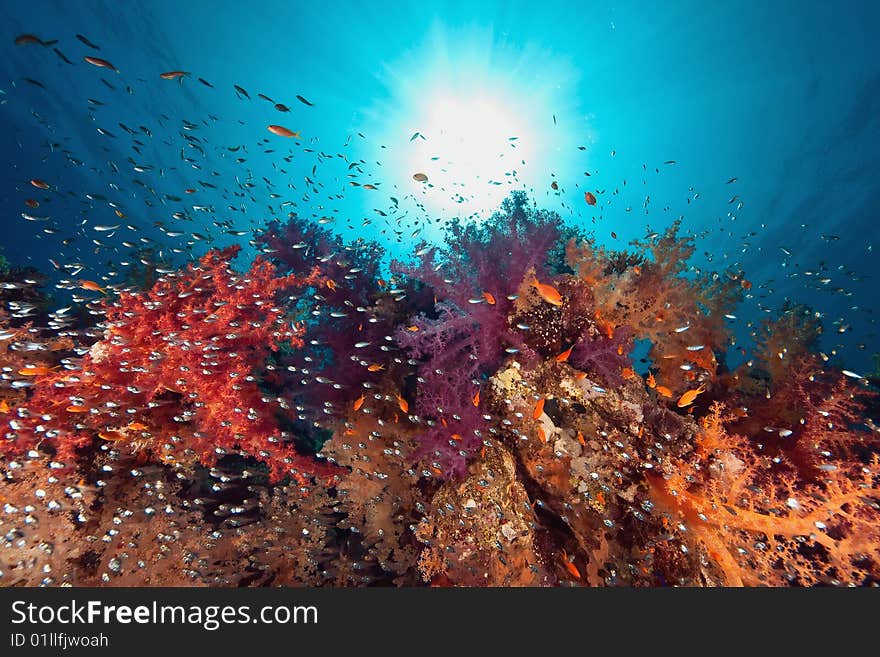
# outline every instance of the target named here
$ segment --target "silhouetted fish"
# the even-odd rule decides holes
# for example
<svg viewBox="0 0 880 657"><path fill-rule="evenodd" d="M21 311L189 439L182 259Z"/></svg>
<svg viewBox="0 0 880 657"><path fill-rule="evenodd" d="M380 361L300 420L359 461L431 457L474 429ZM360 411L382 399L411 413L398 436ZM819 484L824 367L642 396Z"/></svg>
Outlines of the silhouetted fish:
<svg viewBox="0 0 880 657"><path fill-rule="evenodd" d="M96 50L100 50L100 47L93 43L86 37L80 34L76 34L76 38L87 46L91 48Z"/></svg>
<svg viewBox="0 0 880 657"><path fill-rule="evenodd" d="M59 49L53 47L53 51L66 63L71 65L74 63L66 57Z"/></svg>

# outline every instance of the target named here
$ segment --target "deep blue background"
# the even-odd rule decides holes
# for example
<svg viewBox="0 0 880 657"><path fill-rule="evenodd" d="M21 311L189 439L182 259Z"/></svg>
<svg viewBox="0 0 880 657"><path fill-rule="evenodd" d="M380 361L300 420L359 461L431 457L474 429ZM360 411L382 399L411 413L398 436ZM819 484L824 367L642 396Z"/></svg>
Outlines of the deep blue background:
<svg viewBox="0 0 880 657"><path fill-rule="evenodd" d="M539 131L525 136L542 155L522 177L540 205L560 210L571 222L596 230L598 239L619 246L682 215L685 229L707 235L699 244L715 266L740 265L755 286L739 317L760 318L788 297L825 313L825 349L844 348L849 368L866 372L877 349L875 313L878 297L873 255L880 190L880 49L877 37L880 3L771 2L567 3L464 2L460 3L335 3L147 2L4 2L0 3L0 147L6 160L0 179L6 258L48 269L48 259L89 265L82 275L99 279L129 257L119 242L145 236L192 253L204 248L205 242L168 239L154 227L216 235L218 244L247 239L222 234L210 221L230 221L242 231L287 213L278 204L288 198L306 216L330 216L343 233L382 239L394 253L409 250L418 209L402 197L418 193L400 160L419 121L410 107L440 79L458 84L458 93L492 94L495 80L538 116ZM363 182L381 180L380 192L368 195L347 185L347 163L334 154L365 160ZM389 196L398 196L409 210L400 240L373 210L389 207ZM49 47L13 45L13 38L26 31L51 40L74 64L67 65ZM305 135L300 147L266 133L267 123L285 124ZM600 197L601 215L582 203L585 169ZM106 239L90 226L130 222L139 227ZM202 180L217 185L177 202L160 200L163 194L179 195ZM99 193L123 207L128 219L120 221L105 202L89 202L85 193ZM120 74L83 63L86 54L110 59ZM157 76L175 68L193 72L181 85ZM154 137L128 135L119 125L149 127ZM53 184L52 192L40 192L27 184L35 176ZM186 146L183 133L197 136L206 155ZM21 211L52 218L50 224L24 221ZM204 168L196 170L180 159L181 147ZM281 115L258 92L291 107ZM102 49L94 52L74 37L81 32ZM46 200L36 211L23 206L25 197ZM214 206L213 214L192 211L186 203ZM246 88L252 100L237 98L232 84ZM552 175L562 183L560 195L548 190ZM155 166L151 172L135 173L132 163ZM173 220L174 211L186 211L193 221ZM304 176L325 185L314 194ZM313 108L297 102L296 93L315 103ZM182 131L183 119L201 126ZM248 152L226 150L242 144ZM60 239L76 238L62 249Z"/></svg>

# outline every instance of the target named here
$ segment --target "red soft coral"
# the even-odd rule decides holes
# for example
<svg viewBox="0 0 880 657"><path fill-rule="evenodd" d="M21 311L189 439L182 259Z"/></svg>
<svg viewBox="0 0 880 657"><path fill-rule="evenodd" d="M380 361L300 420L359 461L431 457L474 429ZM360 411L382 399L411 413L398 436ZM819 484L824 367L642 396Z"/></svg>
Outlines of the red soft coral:
<svg viewBox="0 0 880 657"><path fill-rule="evenodd" d="M297 348L303 343L274 300L278 293L316 283L316 270L307 277L277 276L272 264L256 259L247 275L239 275L227 266L238 250L238 246L210 252L183 272L167 275L146 292L126 292L107 306L104 339L96 343L84 359L81 372L54 372L39 378L33 397L10 424L13 431L1 447L7 456L43 445L54 449L58 461L73 462L79 449L92 444L96 436L141 454L143 459L188 464L197 461L208 466L223 454L236 449L269 465L273 481L290 474L302 481L306 473L327 475L331 470L323 463L297 453L286 440L270 403L277 401L264 396L256 379L270 352L285 343ZM279 414L287 404L280 403Z"/></svg>

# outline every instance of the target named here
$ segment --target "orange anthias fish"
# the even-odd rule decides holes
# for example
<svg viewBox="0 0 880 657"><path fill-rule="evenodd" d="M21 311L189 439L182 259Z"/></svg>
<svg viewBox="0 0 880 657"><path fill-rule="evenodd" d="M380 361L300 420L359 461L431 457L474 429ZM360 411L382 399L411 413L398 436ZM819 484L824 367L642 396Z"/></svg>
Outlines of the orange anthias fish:
<svg viewBox="0 0 880 657"><path fill-rule="evenodd" d="M181 79L185 76L189 76L189 72L185 71L168 71L160 74L160 78L167 80Z"/></svg>
<svg viewBox="0 0 880 657"><path fill-rule="evenodd" d="M484 291L482 294L483 297L489 305L495 305L496 301L494 297L490 292Z"/></svg>
<svg viewBox="0 0 880 657"><path fill-rule="evenodd" d="M11 410L11 408L5 399L4 400L0 400L0 413L4 414L8 414Z"/></svg>
<svg viewBox="0 0 880 657"><path fill-rule="evenodd" d="M478 389L477 391L472 398L472 402L475 407L479 406L480 400L480 393Z"/></svg>
<svg viewBox="0 0 880 657"><path fill-rule="evenodd" d="M614 333L614 326L611 322L604 320L597 321L597 326L602 333L609 339L613 339Z"/></svg>
<svg viewBox="0 0 880 657"><path fill-rule="evenodd" d="M100 58L89 56L85 56L84 61L98 67L107 68L119 73L119 71L112 63L107 60Z"/></svg>
<svg viewBox="0 0 880 657"><path fill-rule="evenodd" d="M625 380L629 380L637 377L638 376L632 367L627 367L622 369L621 375Z"/></svg>
<svg viewBox="0 0 880 657"><path fill-rule="evenodd" d="M563 306L563 297L555 287L547 284L540 283L536 277L532 279L531 286L535 288L543 300L552 305L557 306Z"/></svg>
<svg viewBox="0 0 880 657"><path fill-rule="evenodd" d="M144 431L148 429L148 426L140 422L133 422L127 426L127 429L133 431Z"/></svg>
<svg viewBox="0 0 880 657"><path fill-rule="evenodd" d="M671 390L667 386L657 385L655 388L656 391L663 396L671 399L673 395Z"/></svg>
<svg viewBox="0 0 880 657"><path fill-rule="evenodd" d="M574 344L567 349L559 354L555 358L556 362L567 362L572 352Z"/></svg>
<svg viewBox="0 0 880 657"><path fill-rule="evenodd" d="M385 369L384 365L380 364L372 363L374 364L370 364L367 368L369 372L376 372L381 371Z"/></svg>
<svg viewBox="0 0 880 657"><path fill-rule="evenodd" d="M47 374L58 367L51 368L47 366L28 366L30 367L25 367L19 370L18 374L22 376L42 376Z"/></svg>
<svg viewBox="0 0 880 657"><path fill-rule="evenodd" d="M299 138L300 136L299 132L295 132L283 126L273 124L268 126L267 129L274 134L284 137L292 137Z"/></svg>
<svg viewBox="0 0 880 657"><path fill-rule="evenodd" d="M22 34L14 39L14 45L23 45L32 44L45 45L44 41L38 37L32 34Z"/></svg>
<svg viewBox="0 0 880 657"><path fill-rule="evenodd" d="M656 387L656 380L653 374L654 373L649 372L646 381L647 386L652 389Z"/></svg>
<svg viewBox="0 0 880 657"><path fill-rule="evenodd" d="M398 395L396 397L398 402L398 406L403 413L408 413L409 408L408 403L402 396Z"/></svg>
<svg viewBox="0 0 880 657"><path fill-rule="evenodd" d="M95 282L90 280L81 280L80 283L80 288L91 291L96 291L106 295L106 291Z"/></svg>
<svg viewBox="0 0 880 657"><path fill-rule="evenodd" d="M353 409L354 411L358 411L362 406L365 400L365 395L362 395L354 401L353 405Z"/></svg>
<svg viewBox="0 0 880 657"><path fill-rule="evenodd" d="M706 391L705 386L702 385L697 388L686 391L677 401L677 406L681 408L689 405L693 403L697 396Z"/></svg>
<svg viewBox="0 0 880 657"><path fill-rule="evenodd" d="M591 192L587 191L584 195L585 202L591 206L595 206L597 202L596 198Z"/></svg>
<svg viewBox="0 0 880 657"><path fill-rule="evenodd" d="M101 439L114 442L125 440L126 436L124 432L117 430L106 430L104 431L100 431L98 435Z"/></svg>
<svg viewBox="0 0 880 657"><path fill-rule="evenodd" d="M563 563L568 573L574 577L579 580L582 579L581 573L579 571L572 561L570 560L563 549Z"/></svg>
<svg viewBox="0 0 880 657"><path fill-rule="evenodd" d="M536 404L533 411L533 419L537 419L543 414L545 399L541 398Z"/></svg>

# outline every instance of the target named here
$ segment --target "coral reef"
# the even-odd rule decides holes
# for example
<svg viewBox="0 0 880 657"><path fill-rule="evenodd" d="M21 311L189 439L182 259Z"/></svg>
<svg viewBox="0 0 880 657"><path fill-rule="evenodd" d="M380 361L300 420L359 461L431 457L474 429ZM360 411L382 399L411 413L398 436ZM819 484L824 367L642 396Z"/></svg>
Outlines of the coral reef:
<svg viewBox="0 0 880 657"><path fill-rule="evenodd" d="M0 419L6 425L0 448L0 585L370 586L860 586L880 584L880 447L873 380L831 366L815 345L822 326L809 308L788 305L755 329L756 351L735 369L727 361L732 313L751 285L739 271L703 272L690 265L696 242L677 223L618 252L605 249L516 193L483 223L450 222L442 245L418 244L413 261L393 263L385 274L379 245L342 239L300 216L270 224L255 242L261 253L243 274L230 268L238 249L212 250L187 267L110 290L94 290L85 313L51 312L34 273L5 271L0 329ZM646 363L633 362L636 342L649 342Z"/></svg>
<svg viewBox="0 0 880 657"><path fill-rule="evenodd" d="M20 407L0 450L9 457L43 446L54 453L58 464L72 463L103 439L118 450L138 454L141 462L212 465L223 454L236 449L267 464L275 481L291 473L300 477L312 471L327 474L330 469L298 454L287 442L274 415L287 405L282 398L270 399L261 392L257 379L261 372L253 368L283 341L294 346L302 344L296 330L275 303L278 293L316 282L317 273L306 279L276 275L272 265L257 260L245 277L228 270L228 261L239 250L234 247L208 253L183 273L160 280L147 292L124 292L107 306L103 339L92 345L80 364L71 364L63 371L38 368L33 396Z"/></svg>

